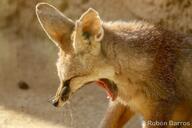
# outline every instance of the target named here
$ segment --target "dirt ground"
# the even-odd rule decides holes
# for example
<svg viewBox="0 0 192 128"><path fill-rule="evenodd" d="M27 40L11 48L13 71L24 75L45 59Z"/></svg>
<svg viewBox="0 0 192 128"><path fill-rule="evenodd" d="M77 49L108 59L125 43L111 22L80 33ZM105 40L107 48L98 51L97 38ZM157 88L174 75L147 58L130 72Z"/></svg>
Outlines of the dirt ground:
<svg viewBox="0 0 192 128"><path fill-rule="evenodd" d="M106 110L108 101L104 92L98 87L94 85L87 86L74 95L71 100L71 103L63 108L57 109L52 106L48 101L49 98L54 95L58 86L58 81L55 63L57 58L57 48L50 42L42 31L35 15L35 4L41 1L48 2L55 5L63 12L72 19L76 19L86 10L91 6L99 12L104 21L125 20L125 21L136 20L145 20L156 23L175 31L179 31L188 33L192 33L192 17L191 13L192 8L192 4L191 0L176 1L174 0L125 0L59 0L48 0L0 0L0 80L0 128L83 128L96 128L101 120ZM129 123L127 127L135 128L139 128L140 120L136 118ZM30 87L27 89L22 89L17 86L22 80Z"/></svg>
<svg viewBox="0 0 192 128"><path fill-rule="evenodd" d="M0 45L1 43L0 52L1 50L0 59L0 98L1 96L0 105L0 128L68 128L96 128L101 120L105 112L107 105L108 101L106 95L102 89L94 85L90 85L84 88L74 95L71 100L71 103L62 108L57 109L52 106L48 101L49 98L54 95L58 86L58 81L55 63L57 56L57 48L48 40L35 40L28 36L21 39L18 38L8 31L4 31L6 32L0 33ZM19 88L19 82L24 81L29 87L28 89L24 87ZM137 127L139 123L137 121L136 125Z"/></svg>

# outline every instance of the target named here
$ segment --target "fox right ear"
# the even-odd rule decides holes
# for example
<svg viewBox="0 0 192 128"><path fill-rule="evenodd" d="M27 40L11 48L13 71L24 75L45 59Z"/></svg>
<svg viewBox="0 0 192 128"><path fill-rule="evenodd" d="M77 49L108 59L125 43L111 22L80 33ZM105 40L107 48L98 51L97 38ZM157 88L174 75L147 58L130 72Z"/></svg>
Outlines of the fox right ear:
<svg viewBox="0 0 192 128"><path fill-rule="evenodd" d="M80 18L78 22L75 24L80 24L79 26L81 26L83 34L87 39L89 36L93 36L96 42L97 41L101 41L104 35L104 33L102 25L102 21L99 16L99 13L95 10L91 8L89 8ZM75 25L77 26L79 25Z"/></svg>
<svg viewBox="0 0 192 128"><path fill-rule="evenodd" d="M59 10L52 6L46 3L38 3L36 7L36 13L39 21L44 30L51 40L53 40L54 43L63 50L67 52L67 50L69 51L72 46L71 45L71 40L70 42L72 31L73 33L74 26L75 26L73 21L62 14Z"/></svg>

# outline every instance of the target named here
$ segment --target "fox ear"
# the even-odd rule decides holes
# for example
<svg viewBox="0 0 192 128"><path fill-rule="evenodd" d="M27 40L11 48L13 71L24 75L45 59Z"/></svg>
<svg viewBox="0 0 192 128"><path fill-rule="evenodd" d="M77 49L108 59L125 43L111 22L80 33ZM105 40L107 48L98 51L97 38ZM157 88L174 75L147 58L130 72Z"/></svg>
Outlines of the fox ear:
<svg viewBox="0 0 192 128"><path fill-rule="evenodd" d="M57 46L61 48L65 51L69 51L72 46L71 45L71 40L70 42L72 32L74 28L74 22L65 16L58 10L54 7L46 3L38 3L36 7L36 13L39 21L44 30L49 37Z"/></svg>
<svg viewBox="0 0 192 128"><path fill-rule="evenodd" d="M95 40L97 41L101 41L103 37L104 34L102 24L102 20L101 20L97 11L91 8L89 8L80 18L78 22L80 23L82 32L84 34L82 35L86 37L85 38L89 39L91 36L94 37Z"/></svg>

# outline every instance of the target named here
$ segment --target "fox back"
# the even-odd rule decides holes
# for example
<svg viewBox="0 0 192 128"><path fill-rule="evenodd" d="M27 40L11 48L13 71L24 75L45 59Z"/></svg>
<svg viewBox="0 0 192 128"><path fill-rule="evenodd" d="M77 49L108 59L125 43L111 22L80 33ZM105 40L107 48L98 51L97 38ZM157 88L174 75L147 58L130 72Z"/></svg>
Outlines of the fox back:
<svg viewBox="0 0 192 128"><path fill-rule="evenodd" d="M115 68L115 72L118 72L118 77L122 77L129 80L125 82L129 88L127 88L127 92L132 88L137 88L141 90L143 86L143 92L147 92L146 95L164 98L164 97L168 98L176 95L181 98L186 98L191 101L192 101L192 50L192 38L191 36L166 30L158 26L152 25L148 23L144 22L131 22L127 23L121 22L116 22L114 23L107 23L103 25L105 35L102 42L102 51L106 57L116 69ZM122 81L120 79L120 86ZM157 91L151 91L155 89Z"/></svg>

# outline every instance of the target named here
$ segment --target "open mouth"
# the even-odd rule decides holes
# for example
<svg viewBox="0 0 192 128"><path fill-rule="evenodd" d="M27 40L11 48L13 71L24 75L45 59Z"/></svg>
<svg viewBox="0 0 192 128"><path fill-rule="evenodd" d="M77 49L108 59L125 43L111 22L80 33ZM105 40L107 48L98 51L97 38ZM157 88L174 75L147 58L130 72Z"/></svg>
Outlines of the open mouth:
<svg viewBox="0 0 192 128"><path fill-rule="evenodd" d="M113 101L117 98L117 92L118 92L116 84L111 80L105 78L101 78L101 79L94 81L86 83L87 84L95 82L97 83L95 84L103 88L107 94L107 97ZM55 98L52 100L52 104L56 107L60 106L60 102L64 103L65 102L69 99L70 91L71 91L70 88L70 80L72 79L68 80L64 82L63 83L62 90L61 88L59 97Z"/></svg>
<svg viewBox="0 0 192 128"><path fill-rule="evenodd" d="M104 78L97 80L96 82L98 86L102 87L105 91L107 94L109 99L110 98L113 102L117 97L117 92L118 92L116 84L111 80Z"/></svg>

